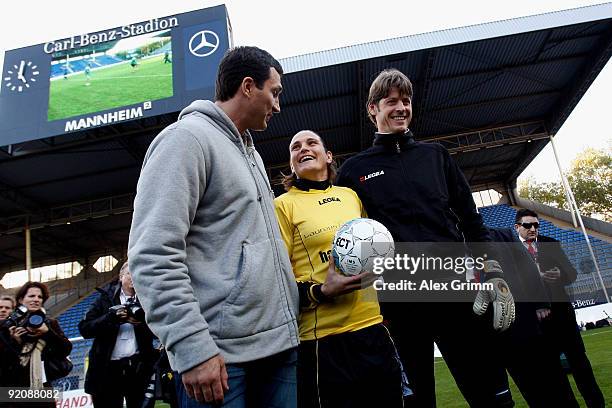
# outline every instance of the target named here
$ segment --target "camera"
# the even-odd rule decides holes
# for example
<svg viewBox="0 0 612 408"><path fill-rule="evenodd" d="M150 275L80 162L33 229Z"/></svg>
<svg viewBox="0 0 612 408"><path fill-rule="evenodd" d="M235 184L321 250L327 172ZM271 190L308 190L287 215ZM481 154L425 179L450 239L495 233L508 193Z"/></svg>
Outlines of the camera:
<svg viewBox="0 0 612 408"><path fill-rule="evenodd" d="M41 327L45 323L46 319L46 311L42 308L36 311L28 311L27 307L23 305L19 305L9 316L3 323L3 327L8 328L16 326L19 327L37 329Z"/></svg>
<svg viewBox="0 0 612 408"><path fill-rule="evenodd" d="M23 305L18 305L15 309L6 319L1 326L8 328L16 326L19 326L19 324L27 313L28 312L27 307Z"/></svg>
<svg viewBox="0 0 612 408"><path fill-rule="evenodd" d="M116 314L121 310L126 310L127 314L127 317L131 317L141 322L144 322L144 311L138 300L134 298L128 298L128 300L123 304L113 306L108 309Z"/></svg>

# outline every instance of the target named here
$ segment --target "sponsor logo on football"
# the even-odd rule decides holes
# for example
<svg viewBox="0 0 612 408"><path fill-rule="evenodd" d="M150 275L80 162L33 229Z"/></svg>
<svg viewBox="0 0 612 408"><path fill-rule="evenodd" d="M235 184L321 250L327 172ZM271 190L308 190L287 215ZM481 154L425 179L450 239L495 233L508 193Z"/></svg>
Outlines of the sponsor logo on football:
<svg viewBox="0 0 612 408"><path fill-rule="evenodd" d="M323 205L332 202L341 202L341 200L339 198L335 197L329 197L318 201L319 205Z"/></svg>
<svg viewBox="0 0 612 408"><path fill-rule="evenodd" d="M347 249L351 247L351 242L349 239L341 237L337 237L335 244L336 246L342 248Z"/></svg>
<svg viewBox="0 0 612 408"><path fill-rule="evenodd" d="M359 178L360 182L364 182L372 178L380 176L385 174L383 169L382 171L378 171L365 176L362 176Z"/></svg>

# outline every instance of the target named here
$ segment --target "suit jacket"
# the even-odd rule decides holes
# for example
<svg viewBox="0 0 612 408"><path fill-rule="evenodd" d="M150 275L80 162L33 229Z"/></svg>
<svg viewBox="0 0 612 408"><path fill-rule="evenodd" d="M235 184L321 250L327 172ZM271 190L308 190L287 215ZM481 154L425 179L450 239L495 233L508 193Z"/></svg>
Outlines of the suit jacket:
<svg viewBox="0 0 612 408"><path fill-rule="evenodd" d="M538 299L548 300L551 311L551 317L542 322L545 332L551 333L551 337L561 339L575 338L567 333L576 333L576 317L568 295L565 290L565 286L575 281L577 272L565 254L559 242L552 238L540 235L537 244L537 260L542 272L558 266L560 270L560 279L554 283L548 283L539 278L539 272L531 256L513 229L506 229L493 229L491 233L496 241L515 242L517 247L512 250L515 261L508 260L509 253L505 253L500 262L505 275L520 274L521 278L529 277L530 281L529 286L535 288L535 282L532 278L537 275L541 287L545 290L544 295L539 291ZM512 279L507 275L508 282L514 295L515 292L511 284ZM545 303L538 303L537 308L541 308ZM514 266L510 266L507 262L514 262ZM534 296L533 292L528 296ZM517 317L517 322L521 320Z"/></svg>
<svg viewBox="0 0 612 408"><path fill-rule="evenodd" d="M554 283L544 282L549 294L550 298L552 302L569 302L570 300L564 287L574 282L577 276L577 272L565 254L558 240L544 236L538 236L538 261L542 272L550 269L556 267L560 268L560 278Z"/></svg>
<svg viewBox="0 0 612 408"><path fill-rule="evenodd" d="M498 260L504 273L504 278L508 284L515 299L516 313L515 321L507 332L502 333L502 338L507 338L511 341L518 341L542 334L537 317L536 310L550 307L548 293L539 275L539 271L531 256L521 242L513 229L509 228L489 228L490 234L494 242L504 243L498 246L497 251Z"/></svg>
<svg viewBox="0 0 612 408"><path fill-rule="evenodd" d="M536 303L539 308L549 307L549 297L548 292L540 277L538 269L531 256L520 240L518 236L512 228L490 228L490 233L494 242L505 243L503 247L498 248L498 258L506 279L514 296L517 301Z"/></svg>

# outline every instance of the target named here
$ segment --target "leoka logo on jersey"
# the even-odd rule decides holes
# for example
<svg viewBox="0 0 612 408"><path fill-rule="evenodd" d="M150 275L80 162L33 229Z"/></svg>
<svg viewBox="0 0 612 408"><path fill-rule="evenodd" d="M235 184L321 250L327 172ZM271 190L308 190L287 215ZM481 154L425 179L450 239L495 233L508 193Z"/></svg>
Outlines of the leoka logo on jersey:
<svg viewBox="0 0 612 408"><path fill-rule="evenodd" d="M318 201L319 205L322 205L333 202L341 202L341 200L339 198L335 197L329 197Z"/></svg>
<svg viewBox="0 0 612 408"><path fill-rule="evenodd" d="M359 179L362 183L368 180L385 174L383 169L382 171L378 171L365 176L361 176Z"/></svg>

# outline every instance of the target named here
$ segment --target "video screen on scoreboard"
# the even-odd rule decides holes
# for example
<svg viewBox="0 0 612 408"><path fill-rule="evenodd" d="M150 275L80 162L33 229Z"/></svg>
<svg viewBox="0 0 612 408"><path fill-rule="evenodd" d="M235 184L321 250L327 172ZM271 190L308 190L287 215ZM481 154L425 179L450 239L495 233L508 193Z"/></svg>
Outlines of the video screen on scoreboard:
<svg viewBox="0 0 612 408"><path fill-rule="evenodd" d="M104 42L76 49L72 49L68 52L54 54L51 62L50 77L49 99L47 116L49 121L62 119L139 103L173 97L172 52L171 30L163 30L117 40Z"/></svg>

